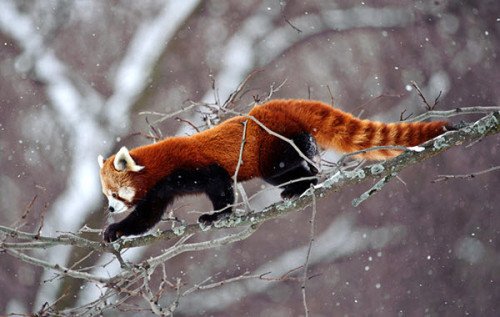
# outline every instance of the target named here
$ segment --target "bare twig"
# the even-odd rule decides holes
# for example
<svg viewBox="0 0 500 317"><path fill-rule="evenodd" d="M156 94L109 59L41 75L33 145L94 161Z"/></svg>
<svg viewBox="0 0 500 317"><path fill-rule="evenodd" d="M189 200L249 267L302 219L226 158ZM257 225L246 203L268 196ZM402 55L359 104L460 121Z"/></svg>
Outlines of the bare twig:
<svg viewBox="0 0 500 317"><path fill-rule="evenodd" d="M397 174L393 173L395 174L389 174L384 177L381 179L367 191L363 193L360 197L357 198L352 201L352 206L357 207L363 202L373 195L381 190L391 179L397 175Z"/></svg>
<svg viewBox="0 0 500 317"><path fill-rule="evenodd" d="M334 107L335 107L334 97L331 89L329 85L326 85L328 91L330 96L331 102L331 106Z"/></svg>
<svg viewBox="0 0 500 317"><path fill-rule="evenodd" d="M34 196L29 203L26 208L25 211L21 217L21 219L23 219L24 220L27 216L31 210L32 207L34 203L37 198L38 195L34 195Z"/></svg>
<svg viewBox="0 0 500 317"><path fill-rule="evenodd" d="M293 25L287 17L284 10L286 5L285 3L280 1L280 7L281 15L285 22L294 30L299 34L302 33L302 30L301 30L297 27Z"/></svg>
<svg viewBox="0 0 500 317"><path fill-rule="evenodd" d="M193 103L176 111L167 114L151 111L147 111L139 112L139 115L146 115L159 116L161 117L151 124L155 125L175 116L179 115L179 114L192 109L200 105L197 105L199 104Z"/></svg>
<svg viewBox="0 0 500 317"><path fill-rule="evenodd" d="M275 93L279 91L285 84L287 81L287 79L284 79L281 83L276 86L274 85L275 83L272 84L269 88L269 92L264 99L261 100L259 99L258 103L263 103L269 101Z"/></svg>
<svg viewBox="0 0 500 317"><path fill-rule="evenodd" d="M441 117L451 117L459 115L470 114L485 114L500 111L500 106L493 106L491 107L470 107L458 108L451 110L435 111L429 111L423 114L414 117L407 121L413 122L421 121L432 118Z"/></svg>
<svg viewBox="0 0 500 317"><path fill-rule="evenodd" d="M74 269L83 262L95 253L95 251L90 251L90 252L79 260L74 263L68 268L73 269ZM80 269L80 271L82 271L85 269Z"/></svg>
<svg viewBox="0 0 500 317"><path fill-rule="evenodd" d="M241 140L240 149L236 168L235 172L233 176L234 186L234 192L236 198L237 196L237 188L238 176L239 170L242 164L244 163L242 158L243 158L244 147L246 142L246 136L248 120L244 120L246 121L242 122L243 128Z"/></svg>
<svg viewBox="0 0 500 317"><path fill-rule="evenodd" d="M148 125L150 129L150 135L153 139L155 142L163 138L162 134L160 130L155 128L149 121L148 117L146 115L145 120Z"/></svg>
<svg viewBox="0 0 500 317"><path fill-rule="evenodd" d="M250 200L246 193L244 188L242 184L241 183L237 183L236 185L238 192L241 196L242 200L242 203L244 207L246 212L250 212L251 211L251 207L249 202ZM237 202L235 205L235 207L239 205Z"/></svg>
<svg viewBox="0 0 500 317"><path fill-rule="evenodd" d="M209 284L204 284L212 278L210 277L206 279L200 283L197 284L183 293L182 296L185 296L192 293L197 290L206 290L221 286L226 284L248 279L259 278L262 276L260 275L250 275L250 272L247 271L242 274L238 276L226 279L216 282Z"/></svg>
<svg viewBox="0 0 500 317"><path fill-rule="evenodd" d="M144 267L153 268L178 255L187 252L197 251L209 249L236 242L247 238L255 232L258 228L260 224L255 224L249 226L245 229L237 233L229 235L216 239L201 242L186 244L181 243L175 245L156 257L152 257L146 260L140 265L137 267ZM125 271L112 278L112 281L120 280L129 275L130 271ZM201 228L197 225L198 228Z"/></svg>
<svg viewBox="0 0 500 317"><path fill-rule="evenodd" d="M48 262L25 254L21 252L17 251L13 249L5 249L6 253L23 261L34 265L57 271L58 272L75 278L82 279L92 282L103 284L108 282L108 278L101 277L91 274L74 270L61 266L58 264L52 264Z"/></svg>
<svg viewBox="0 0 500 317"><path fill-rule="evenodd" d="M297 281L300 279L294 277L290 277L290 275L294 272L303 268L305 266L301 265L300 266L293 268L278 277L272 277L266 276L272 273L271 272L267 272L260 275L259 278L260 279L268 281L286 281L290 280ZM299 281L302 282L302 280Z"/></svg>
<svg viewBox="0 0 500 317"><path fill-rule="evenodd" d="M421 90L415 81L411 81L411 85L415 88L418 94L419 95L426 106L427 110L430 111L434 110L439 101L438 101L442 93L442 90L436 98L433 105L430 105L428 101L426 99Z"/></svg>
<svg viewBox="0 0 500 317"><path fill-rule="evenodd" d="M48 208L48 204L45 204L43 209L40 215L40 222L39 226L37 230L36 237L39 237L41 233L41 231L44 225L45 214L46 214Z"/></svg>
<svg viewBox="0 0 500 317"><path fill-rule="evenodd" d="M254 77L257 73L259 73L263 71L263 69L257 69L248 74L233 92L229 95L227 99L221 107L221 109L226 109L224 110L232 109L234 108L234 104L237 98L241 95L244 88L247 84L250 79Z"/></svg>
<svg viewBox="0 0 500 317"><path fill-rule="evenodd" d="M436 107L439 102L439 98L440 98L442 94L442 90L440 90L438 96L435 98L434 103L431 110L432 110Z"/></svg>
<svg viewBox="0 0 500 317"><path fill-rule="evenodd" d="M312 212L310 222L310 234L309 245L307 251L303 272L303 276L301 288L303 303L305 314L306 317L310 316L309 315L309 309L307 304L306 293L306 285L308 269L309 261L313 243L314 239L315 226L316 210L316 196L314 192L314 188L312 186Z"/></svg>
<svg viewBox="0 0 500 317"><path fill-rule="evenodd" d="M471 179L484 174L500 170L500 166L496 166L491 168L476 172L470 173L471 174L455 175L438 175L438 178L435 179L430 182L434 183L440 182L442 181L446 181L450 179L465 179L469 178Z"/></svg>
<svg viewBox="0 0 500 317"><path fill-rule="evenodd" d="M194 124L190 121L179 117L176 117L175 119L176 121L185 123L192 127L198 134L200 131L200 129Z"/></svg>
<svg viewBox="0 0 500 317"><path fill-rule="evenodd" d="M414 113L411 113L405 117L404 115L407 110L408 109L406 109L402 111L400 115L400 121L405 121L410 118L413 114Z"/></svg>

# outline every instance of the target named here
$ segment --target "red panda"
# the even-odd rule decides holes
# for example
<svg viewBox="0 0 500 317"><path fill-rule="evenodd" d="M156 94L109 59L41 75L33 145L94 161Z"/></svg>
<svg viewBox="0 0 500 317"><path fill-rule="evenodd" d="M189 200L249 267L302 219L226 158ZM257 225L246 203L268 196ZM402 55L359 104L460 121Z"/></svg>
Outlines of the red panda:
<svg viewBox="0 0 500 317"><path fill-rule="evenodd" d="M305 176L304 180L283 185L282 198L290 198L301 194L318 181L313 177L319 172L314 163L319 157L318 145L326 149L332 149L347 153L376 146L395 145L411 147L438 136L447 130L447 122L384 123L359 119L319 101L303 100L274 100L254 107L248 115L234 117L208 130L189 136L170 137L156 143L138 147L129 151L124 147L116 154L105 160L102 156L98 157L102 190L109 200L109 212L132 211L123 221L111 225L104 231L104 241L111 242L122 236L142 234L159 222L166 208L176 196L193 193L206 193L211 201L216 212L202 215L199 219L200 224L208 225L230 215L234 201L233 178L238 166L237 181L244 181L259 177L273 185L279 185ZM378 150L360 154L363 158L379 160L397 156L402 151L392 150ZM260 125L293 141L297 148L267 131ZM240 150L244 136L245 141L239 166ZM246 131L243 125L246 120ZM296 149L300 149L302 156Z"/></svg>

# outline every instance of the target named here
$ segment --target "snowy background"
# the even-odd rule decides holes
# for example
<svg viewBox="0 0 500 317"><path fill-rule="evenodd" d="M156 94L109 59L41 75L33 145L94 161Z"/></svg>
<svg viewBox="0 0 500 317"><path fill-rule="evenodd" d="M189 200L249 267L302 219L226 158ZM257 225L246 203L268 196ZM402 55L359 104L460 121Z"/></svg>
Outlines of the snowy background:
<svg viewBox="0 0 500 317"><path fill-rule="evenodd" d="M223 101L252 70L261 69L249 82L249 90L239 104L239 110L246 111L254 96L266 96L271 86L287 81L273 98L309 98L331 102L331 94L337 107L363 117L386 121L399 121L401 112L419 114L426 110L410 83L416 81L431 101L442 92L437 108L441 110L472 106L491 106L500 104L500 51L500 4L496 1L207 1L112 1L0 0L0 224L36 232L43 221L42 234L52 236L65 231L76 231L85 224L96 229L107 225L98 178L97 154L109 155L125 144L130 147L148 143L149 125L141 111L173 112L187 105L188 100L204 102ZM311 255L308 305L314 316L423 316L493 316L500 315L500 176L497 171L473 179L431 183L439 174L465 174L499 165L500 136L489 137L469 148L459 147L402 173L378 194L355 209L350 202L369 187L357 186L318 201L316 237ZM251 238L223 248L181 255L168 263L168 275L193 285L209 276L232 277L247 271L279 277L303 263L309 239L309 210L266 223ZM295 316L303 313L299 283L292 280L272 281L253 279L194 294L181 302L177 315L256 316ZM56 307L73 307L99 295L98 290L76 279L54 279L53 273L22 263L0 252L0 314L35 311L61 297ZM189 211L210 211L207 198L185 197L172 206L177 216L193 223L198 215ZM83 250L65 247L34 253L52 262L71 265L87 255ZM195 133L190 126L173 118L155 126L165 135ZM132 262L156 253L166 246L159 244L127 253ZM276 191L270 191L253 203L258 209L279 198ZM195 108L177 116L202 125L202 115ZM106 260L91 254L77 265L87 267ZM250 194L261 189L262 182L253 181L245 185ZM478 116L452 119L470 121ZM88 234L89 238L99 240L98 234Z"/></svg>

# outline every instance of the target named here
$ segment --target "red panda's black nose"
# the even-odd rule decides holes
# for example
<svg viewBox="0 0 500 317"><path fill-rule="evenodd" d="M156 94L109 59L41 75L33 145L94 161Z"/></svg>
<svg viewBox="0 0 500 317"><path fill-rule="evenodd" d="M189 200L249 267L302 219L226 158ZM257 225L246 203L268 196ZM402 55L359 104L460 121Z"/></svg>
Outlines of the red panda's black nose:
<svg viewBox="0 0 500 317"><path fill-rule="evenodd" d="M115 211L114 207L110 206L108 208L108 212L114 212Z"/></svg>

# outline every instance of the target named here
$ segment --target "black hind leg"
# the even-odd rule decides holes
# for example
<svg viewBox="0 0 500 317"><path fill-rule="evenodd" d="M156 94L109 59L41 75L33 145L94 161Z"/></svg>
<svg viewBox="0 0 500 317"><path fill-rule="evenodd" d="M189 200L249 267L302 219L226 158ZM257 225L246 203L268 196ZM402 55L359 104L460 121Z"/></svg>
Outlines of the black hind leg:
<svg viewBox="0 0 500 317"><path fill-rule="evenodd" d="M285 199L286 198L290 198L301 195L304 192L313 184L313 185L317 184L317 178L314 177L317 173L317 170L313 170L307 166L300 165L278 176L267 179L268 182L274 185L282 187L281 197ZM296 181L303 178L305 180Z"/></svg>
<svg viewBox="0 0 500 317"><path fill-rule="evenodd" d="M284 189L281 195L284 198L290 198L301 194L308 189L311 185L317 183L315 176L318 172L317 168L305 160L291 145L286 142L280 140L273 144L267 152L270 157L264 158L271 162L263 167L263 171L264 179L269 183L276 186L280 186ZM309 133L301 133L292 138L295 144L302 152L305 156L315 163L319 162L319 152L314 138ZM308 178L300 181L291 182L302 178Z"/></svg>

